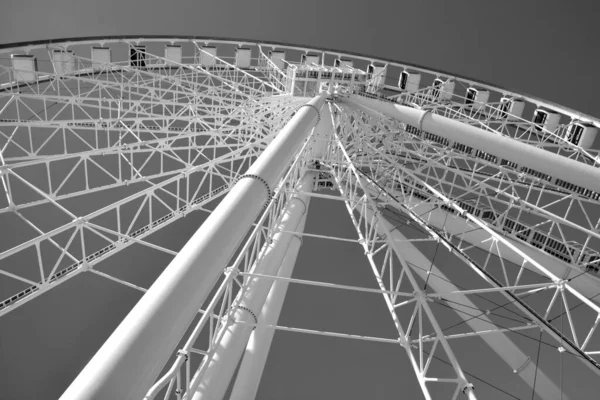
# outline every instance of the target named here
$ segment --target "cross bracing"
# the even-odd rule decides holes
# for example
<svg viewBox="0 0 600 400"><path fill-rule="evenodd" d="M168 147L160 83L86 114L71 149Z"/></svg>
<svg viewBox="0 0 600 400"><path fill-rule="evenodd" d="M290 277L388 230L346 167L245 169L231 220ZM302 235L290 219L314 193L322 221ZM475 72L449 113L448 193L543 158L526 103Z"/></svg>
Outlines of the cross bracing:
<svg viewBox="0 0 600 400"><path fill-rule="evenodd" d="M385 60L280 45L188 39L178 60L139 48L140 39L102 40L102 47L126 46L132 58L99 60L77 52L93 42L64 41L47 47L31 45L25 49L41 61L37 70L24 65L1 65L0 117L1 179L0 219L17 228L14 240L0 248L1 316L43 299L43 294L86 272L157 299L157 288L109 273L103 266L128 247L142 247L173 257L169 270L190 250L172 248L154 240L159 231L197 210L218 215L245 189L239 208L240 244L210 263L212 270L176 324L181 333L190 326L180 345L148 342L149 338L121 327L119 333L166 356L148 359L148 368L128 368L124 377L117 367L128 363L137 345L115 352L114 337L95 357L115 357L114 371L92 361L69 390L87 390L85 371L92 371L105 389L140 398L221 398L228 383L233 382L232 398L250 398L256 391L274 330L393 345L401 347L425 398L486 398L463 363L467 356L457 349L462 341L482 340L496 353L500 363L541 398L566 398L570 393L539 358L541 346L553 348L560 363L564 354L578 360L583 368L598 374L600 349L596 330L599 320L599 199L594 185L568 181L543 168L535 169L424 128L424 121L431 113L545 151L593 169L598 167L598 153L586 140L600 124L594 119L555 105L462 78ZM395 333L388 337L277 324L287 284L381 296L393 321ZM364 251L363 266L373 272L375 287L293 278L292 269L303 239L353 244ZM354 228L350 236L304 232L310 200L335 202L345 209ZM412 88L388 82L400 69L444 79ZM425 112L417 123L380 112L379 103L404 105ZM527 121L527 109L517 115L506 97L545 109ZM514 343L517 336L539 344L538 354ZM262 345L263 359L246 349L247 342ZM449 270L437 253L457 261ZM448 93L444 82L452 81L459 87ZM493 93L482 102L478 94L484 89ZM214 225L216 235L231 224ZM160 371L170 353L176 357ZM138 306L122 324L132 321ZM234 368L241 361L240 372L234 377ZM428 244L436 249L426 258Z"/></svg>

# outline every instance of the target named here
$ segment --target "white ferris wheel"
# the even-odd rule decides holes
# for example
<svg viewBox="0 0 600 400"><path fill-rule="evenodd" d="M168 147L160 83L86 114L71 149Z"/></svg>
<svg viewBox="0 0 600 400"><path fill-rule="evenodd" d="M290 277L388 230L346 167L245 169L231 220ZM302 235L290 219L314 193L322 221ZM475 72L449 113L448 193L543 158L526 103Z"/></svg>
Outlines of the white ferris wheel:
<svg viewBox="0 0 600 400"><path fill-rule="evenodd" d="M0 249L0 328L10 330L12 325L37 327L35 315L57 312L56 293L85 316L78 338L103 327L102 316L117 306L109 289L102 292L104 305L85 306L89 282L130 291L135 298L116 329L60 390L63 399L253 399L270 377L263 374L276 332L287 337L286 348L293 352L294 341L308 336L334 343L381 346L403 360L396 379L419 392L407 397L431 399L578 398L581 390L600 390L600 252L600 158L594 144L600 121L565 107L459 76L390 60L284 44L191 37L103 37L11 44L0 48L0 226L4 235ZM365 321L357 331L328 328L336 313L329 310L324 325L296 326L294 316L286 318L286 292L315 316L328 305L313 302L312 294L328 300L347 293L375 300L389 319L388 336L374 335ZM370 279L356 282L344 277L351 269L348 259ZM304 267L338 278L320 280L302 271ZM296 355L307 376L320 363L300 360ZM339 315L368 318L353 312L351 301ZM34 344L17 353L36 358ZM38 331L38 347L53 347ZM52 368L53 361L39 358L31 361Z"/></svg>

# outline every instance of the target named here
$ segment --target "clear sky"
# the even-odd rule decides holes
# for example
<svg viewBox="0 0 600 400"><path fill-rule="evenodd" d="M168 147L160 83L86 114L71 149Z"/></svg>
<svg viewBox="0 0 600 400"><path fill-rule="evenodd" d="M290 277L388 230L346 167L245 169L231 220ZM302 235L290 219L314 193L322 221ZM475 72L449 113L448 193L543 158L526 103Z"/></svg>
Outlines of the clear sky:
<svg viewBox="0 0 600 400"><path fill-rule="evenodd" d="M298 1L278 0L248 1L208 0L203 1L77 0L3 0L0 15L0 43L57 38L109 35L185 35L242 38L303 44L401 60L470 77L540 97L600 117L600 100L597 94L599 15L596 1L379 1ZM85 274L0 319L0 399L57 398L139 298L138 294L108 281ZM415 379L406 368L406 355L396 346L347 343L320 337L298 337L277 333L267 367L258 399L342 398L353 399L419 398ZM394 333L381 299L322 295L318 289L301 289L291 285L281 324L388 337ZM363 255L358 246L322 245L308 240L301 251L295 277L349 284L374 285L368 264L355 262ZM158 252L127 250L114 258L114 268L129 267L131 277L146 288L170 260ZM316 233L332 232L353 238L353 230L343 208L322 201L313 203L306 231ZM156 235L167 248L179 248L205 218L199 211ZM487 387L488 399L511 398ZM519 397L528 392L517 384L511 387ZM476 363L464 368L478 374ZM499 377L485 375L489 382Z"/></svg>

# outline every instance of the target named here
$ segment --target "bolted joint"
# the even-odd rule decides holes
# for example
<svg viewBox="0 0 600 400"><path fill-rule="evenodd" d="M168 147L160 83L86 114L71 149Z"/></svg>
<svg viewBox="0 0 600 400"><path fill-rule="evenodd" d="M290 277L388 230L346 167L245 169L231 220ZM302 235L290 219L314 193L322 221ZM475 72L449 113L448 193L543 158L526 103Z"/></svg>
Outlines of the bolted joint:
<svg viewBox="0 0 600 400"><path fill-rule="evenodd" d="M225 267L224 273L229 274L234 274L232 275L237 276L239 273L240 272L238 268L231 267L227 267L226 269Z"/></svg>
<svg viewBox="0 0 600 400"><path fill-rule="evenodd" d="M187 351L183 350L178 350L177 352L177 356L183 356L184 358L184 362L188 361L189 357L189 353Z"/></svg>
<svg viewBox="0 0 600 400"><path fill-rule="evenodd" d="M467 394L469 392L473 392L474 390L474 385L471 383L466 383L461 390L463 394Z"/></svg>
<svg viewBox="0 0 600 400"><path fill-rule="evenodd" d="M250 308L243 306L238 306L238 309L241 310L248 312L252 317L256 326L258 324L258 320L256 315ZM254 329L257 327L255 326L253 329Z"/></svg>
<svg viewBox="0 0 600 400"><path fill-rule="evenodd" d="M245 178L250 178L255 179L262 183L265 187L267 191L267 199L264 205L264 207L266 207L274 197L274 193L272 189L270 187L267 181L261 177L257 175L251 174L244 174L240 176L234 181L233 185L237 184L239 181Z"/></svg>
<svg viewBox="0 0 600 400"><path fill-rule="evenodd" d="M417 290L412 293L415 298L416 299L420 299L427 300L427 294L422 290Z"/></svg>

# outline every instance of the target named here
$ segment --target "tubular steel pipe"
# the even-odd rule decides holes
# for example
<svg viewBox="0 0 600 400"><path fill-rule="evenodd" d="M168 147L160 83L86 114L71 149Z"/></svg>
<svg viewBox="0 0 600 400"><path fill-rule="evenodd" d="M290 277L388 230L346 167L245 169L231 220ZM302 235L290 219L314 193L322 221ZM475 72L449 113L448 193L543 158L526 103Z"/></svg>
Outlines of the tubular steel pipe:
<svg viewBox="0 0 600 400"><path fill-rule="evenodd" d="M91 400L138 399L143 398L192 320L263 206L271 198L271 189L302 144L320 116L320 111L325 101L326 93L322 93L302 106L226 196L108 339L65 392L61 399Z"/></svg>
<svg viewBox="0 0 600 400"><path fill-rule="evenodd" d="M496 134L461 122L426 111L393 103L353 95L349 98L344 100L348 103L368 108L391 118L445 138L451 141L460 143L515 163L547 174L554 177L600 193L600 169L550 152L533 146L524 144L514 139Z"/></svg>

